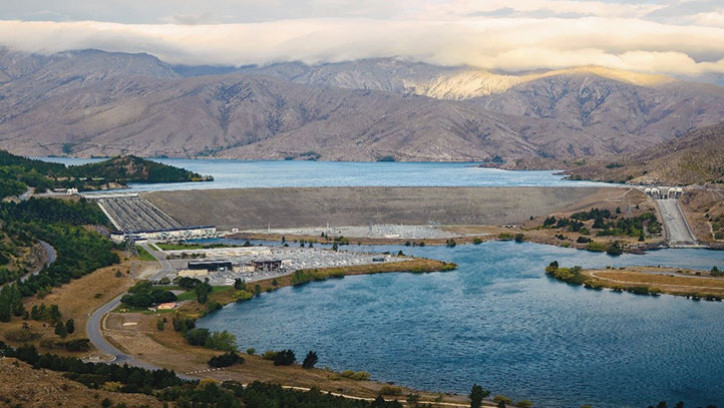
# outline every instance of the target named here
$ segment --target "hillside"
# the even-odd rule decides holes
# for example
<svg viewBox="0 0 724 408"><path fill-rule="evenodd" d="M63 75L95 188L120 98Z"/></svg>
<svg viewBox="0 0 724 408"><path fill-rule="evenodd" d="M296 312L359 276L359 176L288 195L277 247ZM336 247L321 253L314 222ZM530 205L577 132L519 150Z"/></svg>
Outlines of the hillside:
<svg viewBox="0 0 724 408"><path fill-rule="evenodd" d="M635 154L630 154L613 160L597 162L586 166L575 167L569 170L571 178L635 183L642 184L659 184L678 185L712 183L724 183L724 122L720 124L701 128L691 132L679 138Z"/></svg>
<svg viewBox="0 0 724 408"><path fill-rule="evenodd" d="M124 183L163 183L174 182L203 181L209 178L183 169L155 162L137 157L132 155L127 156L117 156L101 162L68 167L69 173L75 177L87 177L100 178L110 181Z"/></svg>
<svg viewBox="0 0 724 408"><path fill-rule="evenodd" d="M70 166L17 156L0 149L0 198L22 195L30 186L37 192L44 192L51 189L57 189L76 188L80 190L94 190L115 187L121 187L128 183L146 183L206 181L211 179L183 169L170 166L133 156L120 156L99 162L76 166Z"/></svg>
<svg viewBox="0 0 724 408"><path fill-rule="evenodd" d="M295 62L258 67L181 67L169 65L150 55L82 51L45 56L31 55L0 48L0 147L25 155L114 156L128 153L143 156L304 159L376 161L389 155L400 161L481 161L500 156L510 168L521 162L543 165L552 159L567 159L633 152L678 137L693 129L718 122L724 115L724 90L713 85L691 84L668 78L593 67L519 74L492 73L464 67L443 67L386 58L310 66Z"/></svg>
<svg viewBox="0 0 724 408"><path fill-rule="evenodd" d="M79 383L65 378L62 373L45 370L36 370L24 362L20 362L15 359L1 359L0 364L0 394L3 398L6 407L25 407L25 408L58 406L71 407L99 407L105 398L112 402L115 407L117 403L129 407L162 407L163 403L153 397L141 394L131 394L101 390L92 390ZM22 381L18 381L21 377Z"/></svg>

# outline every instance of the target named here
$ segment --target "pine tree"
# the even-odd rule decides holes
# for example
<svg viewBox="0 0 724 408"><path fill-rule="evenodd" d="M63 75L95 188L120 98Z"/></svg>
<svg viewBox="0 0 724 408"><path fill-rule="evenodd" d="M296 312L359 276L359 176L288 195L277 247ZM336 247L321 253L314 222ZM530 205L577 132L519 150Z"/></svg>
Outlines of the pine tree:
<svg viewBox="0 0 724 408"><path fill-rule="evenodd" d="M66 330L68 334L73 334L75 330L74 320L72 319L68 319L65 324Z"/></svg>
<svg viewBox="0 0 724 408"><path fill-rule="evenodd" d="M68 334L68 332L65 325L60 321L59 320L56 324L54 333L62 338L65 338Z"/></svg>
<svg viewBox="0 0 724 408"><path fill-rule="evenodd" d="M314 367L318 361L318 357L316 352L311 351L310 350L303 361L302 366L302 367L306 369L310 369Z"/></svg>

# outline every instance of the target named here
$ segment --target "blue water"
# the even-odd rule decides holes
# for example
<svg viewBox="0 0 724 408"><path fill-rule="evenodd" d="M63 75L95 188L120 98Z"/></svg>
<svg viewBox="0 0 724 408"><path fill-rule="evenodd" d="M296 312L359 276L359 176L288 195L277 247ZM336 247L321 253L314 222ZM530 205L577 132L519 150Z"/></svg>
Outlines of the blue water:
<svg viewBox="0 0 724 408"><path fill-rule="evenodd" d="M650 297L573 287L546 277L542 269L554 259L565 265L592 267L635 265L663 265L709 269L714 265L724 266L724 253L704 250L661 250L642 255L614 256L529 243L491 242L476 246L440 247L374 247L365 249L395 251L456 262L460 269L445 273L356 276L282 289L241 304L233 304L199 321L199 326L235 332L241 350L251 346L259 350L292 348L300 358L310 349L319 352L319 367L370 371L375 379L427 390L467 393L474 382L515 399L531 399L539 407L577 407L586 403L598 407L645 407L664 399L672 405L682 399L690 407L724 403L724 303L698 302L671 296Z"/></svg>
<svg viewBox="0 0 724 408"><path fill-rule="evenodd" d="M420 163L398 162L334 162L300 161L258 161L203 159L153 159L159 162L183 168L204 175L212 175L215 181L203 183L138 184L132 185L131 190L140 191L241 188L367 186L602 186L602 183L564 180L562 176L553 171L509 171L477 167L476 163ZM71 165L100 161L102 159L42 158L41 159Z"/></svg>

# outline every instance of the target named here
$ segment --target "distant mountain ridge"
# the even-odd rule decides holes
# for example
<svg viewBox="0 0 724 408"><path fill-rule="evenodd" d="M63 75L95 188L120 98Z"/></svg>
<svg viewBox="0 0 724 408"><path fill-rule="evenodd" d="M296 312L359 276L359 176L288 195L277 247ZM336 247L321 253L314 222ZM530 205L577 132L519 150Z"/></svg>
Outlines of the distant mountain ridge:
<svg viewBox="0 0 724 408"><path fill-rule="evenodd" d="M507 168L564 159L634 152L680 136L696 128L716 123L724 116L724 89L708 84L693 84L662 77L591 67L514 75L485 72L463 67L442 67L393 59L379 59L310 66L299 63L283 63L260 67L175 67L147 54L110 53L93 50L68 52L46 56L26 54L0 48L0 147L24 155L72 155L77 156L133 154L144 156L346 160L367 161L390 157L406 161L481 161L502 157Z"/></svg>
<svg viewBox="0 0 724 408"><path fill-rule="evenodd" d="M600 162L585 166L575 167L569 171L573 178L645 184L682 185L708 183L717 183L724 184L724 121L722 123L697 129L678 139L663 143L651 149L617 158L616 161Z"/></svg>

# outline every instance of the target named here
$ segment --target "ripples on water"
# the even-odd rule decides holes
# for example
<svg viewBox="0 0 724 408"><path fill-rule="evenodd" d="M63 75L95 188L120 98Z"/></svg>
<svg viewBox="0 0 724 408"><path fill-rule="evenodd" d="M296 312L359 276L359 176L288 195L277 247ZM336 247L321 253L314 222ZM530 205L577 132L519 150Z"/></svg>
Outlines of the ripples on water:
<svg viewBox="0 0 724 408"><path fill-rule="evenodd" d="M673 403L683 399L690 406L724 403L724 304L692 301L671 296L649 297L572 287L545 277L542 268L554 259L564 265L607 266L668 264L706 269L724 264L724 253L700 250L661 250L641 256L629 255L613 258L606 255L527 243L492 242L477 246L402 248L406 253L457 262L460 269L447 273L356 276L282 289L242 304L234 304L199 322L200 326L234 331L242 349L253 347L258 350L292 348L302 357L308 349L319 352L319 366L370 371L376 380L391 381L421 389L468 393L473 382L516 399L529 398L542 407L578 407L586 402L596 407L644 407L663 399ZM374 247L375 250L399 250L395 247Z"/></svg>
<svg viewBox="0 0 724 408"><path fill-rule="evenodd" d="M256 161L209 159L153 159L159 162L183 168L204 175L214 175L214 182L200 183L139 184L131 186L134 191L142 191L271 187L373 186L599 186L604 184L581 181L569 181L551 171L509 171L476 167L475 163L343 162L287 161ZM100 161L102 159L40 158L69 165Z"/></svg>

